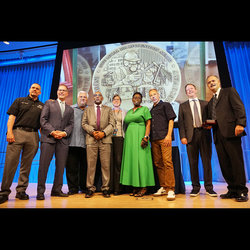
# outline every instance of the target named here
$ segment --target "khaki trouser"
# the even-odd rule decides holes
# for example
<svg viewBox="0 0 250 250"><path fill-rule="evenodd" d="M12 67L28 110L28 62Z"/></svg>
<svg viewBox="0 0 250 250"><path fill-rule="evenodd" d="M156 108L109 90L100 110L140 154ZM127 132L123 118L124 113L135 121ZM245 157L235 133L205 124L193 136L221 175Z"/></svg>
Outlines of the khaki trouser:
<svg viewBox="0 0 250 250"><path fill-rule="evenodd" d="M5 163L2 181L0 194L9 195L11 192L10 188L12 184L19 162L20 155L22 150L20 171L19 175L18 184L16 188L16 192L21 192L26 190L28 186L29 180L29 176L32 163L33 159L37 152L39 143L39 137L38 132L29 132L22 130L18 129L14 129L13 132L16 141L12 143L8 143L6 153Z"/></svg>
<svg viewBox="0 0 250 250"><path fill-rule="evenodd" d="M99 152L101 165L102 177L102 185L101 190L109 190L110 174L110 162L111 144L106 143L102 143L102 142L98 140L96 144L91 144L87 145L87 161L88 165L87 172L87 179L86 184L87 188L95 192L96 188L94 185L95 174L96 170L96 166L98 154L98 150Z"/></svg>
<svg viewBox="0 0 250 250"><path fill-rule="evenodd" d="M159 180L160 186L166 188L167 193L170 190L175 190L175 182L174 169L172 159L172 146L170 146L166 147L163 143L164 139L160 140L158 140L151 142L153 157L154 164L156 168Z"/></svg>

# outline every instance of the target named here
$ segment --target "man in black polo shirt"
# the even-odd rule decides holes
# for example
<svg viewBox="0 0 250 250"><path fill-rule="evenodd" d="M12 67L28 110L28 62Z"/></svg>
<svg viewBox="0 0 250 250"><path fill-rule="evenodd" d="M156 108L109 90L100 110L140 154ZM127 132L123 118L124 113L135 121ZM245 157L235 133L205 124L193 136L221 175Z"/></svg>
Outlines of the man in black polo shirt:
<svg viewBox="0 0 250 250"><path fill-rule="evenodd" d="M23 200L29 199L29 196L25 192L28 186L29 181L29 177L32 161L38 149L39 141L38 129L40 128L40 115L44 104L39 101L38 97L41 93L41 87L37 82L31 85L29 91L29 95L26 97L17 98L6 113L10 116L7 123L7 139L8 143L6 153L5 163L0 194L0 204L8 200L8 197L11 192L10 188L12 184L13 180L19 161L20 154L22 153L20 171L18 182L16 189L16 198Z"/></svg>
<svg viewBox="0 0 250 250"><path fill-rule="evenodd" d="M176 115L170 103L160 100L160 95L156 89L151 89L149 92L150 100L154 103L152 108L150 112L152 116L151 125L150 137L152 149L154 165L156 166L159 181L161 188L153 195L158 196L167 194L167 200L175 200L175 182L174 169L172 159L172 144L173 134L172 134L174 122Z"/></svg>

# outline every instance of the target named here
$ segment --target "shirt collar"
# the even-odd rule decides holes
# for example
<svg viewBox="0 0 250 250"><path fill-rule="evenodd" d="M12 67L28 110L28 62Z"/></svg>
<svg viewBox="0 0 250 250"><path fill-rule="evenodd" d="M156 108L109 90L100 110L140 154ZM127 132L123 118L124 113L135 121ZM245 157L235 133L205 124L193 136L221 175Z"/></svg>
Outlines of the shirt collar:
<svg viewBox="0 0 250 250"><path fill-rule="evenodd" d="M217 97L217 99L220 93L221 88L220 88L216 91L217 92L213 94L213 97L216 93Z"/></svg>
<svg viewBox="0 0 250 250"><path fill-rule="evenodd" d="M190 102L194 100L198 101L198 100L197 96L196 98L190 98L189 101Z"/></svg>
<svg viewBox="0 0 250 250"><path fill-rule="evenodd" d="M60 99L57 99L58 102L62 104L65 104L65 101L61 101Z"/></svg>
<svg viewBox="0 0 250 250"><path fill-rule="evenodd" d="M28 100L30 100L34 101L28 94L27 98L28 96ZM38 97L36 101L35 99L35 102L40 100L39 99Z"/></svg>
<svg viewBox="0 0 250 250"><path fill-rule="evenodd" d="M154 106L154 104L152 108L154 108L158 106L160 104L164 102L161 100Z"/></svg>

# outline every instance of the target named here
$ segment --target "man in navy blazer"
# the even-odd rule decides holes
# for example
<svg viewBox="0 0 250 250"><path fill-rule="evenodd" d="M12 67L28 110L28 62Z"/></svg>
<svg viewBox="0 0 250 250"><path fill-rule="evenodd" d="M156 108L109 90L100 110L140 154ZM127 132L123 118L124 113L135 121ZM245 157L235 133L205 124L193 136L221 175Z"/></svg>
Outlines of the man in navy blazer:
<svg viewBox="0 0 250 250"><path fill-rule="evenodd" d="M239 95L235 89L231 87L227 88L222 88L218 76L212 75L207 77L206 82L209 89L213 92L213 96L208 104L208 119L215 120L217 124L213 126L213 131L214 141L222 173L224 178L228 185L228 192L219 196L223 199L230 199L234 198L239 202L246 202L248 199L248 189L246 186L246 179L243 155L241 144L241 137L246 135L244 128L246 125L246 115L244 105L241 100Z"/></svg>
<svg viewBox="0 0 250 250"><path fill-rule="evenodd" d="M47 176L48 169L51 161L55 152L56 163L56 167L53 185L51 192L51 196L67 197L68 195L63 193L61 189L63 184L63 175L68 153L69 142L69 138L73 128L74 122L74 112L72 108L65 103L65 99L68 95L68 90L66 85L60 84L57 92L58 100L50 100L46 101L42 111L40 120L41 126L41 148L39 168L38 175L37 196L37 200L44 200L45 184Z"/></svg>

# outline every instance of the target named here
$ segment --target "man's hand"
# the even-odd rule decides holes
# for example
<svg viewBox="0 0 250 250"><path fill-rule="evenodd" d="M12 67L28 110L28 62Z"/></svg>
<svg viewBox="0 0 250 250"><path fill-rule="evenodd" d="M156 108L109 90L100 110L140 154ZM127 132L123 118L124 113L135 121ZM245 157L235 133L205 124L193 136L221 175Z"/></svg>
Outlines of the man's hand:
<svg viewBox="0 0 250 250"><path fill-rule="evenodd" d="M54 131L50 134L56 139L63 139L61 138L66 137L66 133L64 131L60 131L56 130L57 131Z"/></svg>
<svg viewBox="0 0 250 250"><path fill-rule="evenodd" d="M171 146L172 144L172 139L171 135L167 135L164 139L163 145L164 144L166 146Z"/></svg>
<svg viewBox="0 0 250 250"><path fill-rule="evenodd" d="M240 125L236 125L235 130L235 135L237 136L241 134L242 132L243 134L244 128L244 127Z"/></svg>
<svg viewBox="0 0 250 250"><path fill-rule="evenodd" d="M14 132L11 131L7 132L7 142L11 143L15 142L15 138L13 133Z"/></svg>
<svg viewBox="0 0 250 250"><path fill-rule="evenodd" d="M105 133L101 131L95 131L94 130L93 135L96 140L101 140L105 135Z"/></svg>
<svg viewBox="0 0 250 250"><path fill-rule="evenodd" d="M182 138L181 141L182 144L186 145L187 143L187 138Z"/></svg>

